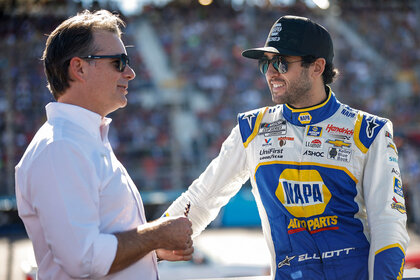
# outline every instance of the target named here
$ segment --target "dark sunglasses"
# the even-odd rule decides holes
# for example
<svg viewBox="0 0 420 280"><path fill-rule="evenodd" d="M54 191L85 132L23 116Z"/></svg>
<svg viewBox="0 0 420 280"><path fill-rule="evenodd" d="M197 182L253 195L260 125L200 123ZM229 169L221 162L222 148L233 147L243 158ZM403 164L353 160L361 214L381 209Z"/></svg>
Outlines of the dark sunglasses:
<svg viewBox="0 0 420 280"><path fill-rule="evenodd" d="M129 58L126 54L122 53L123 54L113 55L89 55L84 57L80 57L80 58L85 59L103 59L108 58L115 59L119 59L119 63L116 68L120 72L124 72L126 66L130 64L129 62Z"/></svg>
<svg viewBox="0 0 420 280"><path fill-rule="evenodd" d="M272 64L275 70L282 74L286 73L288 70L288 64L298 62L302 62L303 60L294 61L290 62L287 62L283 56L275 56L271 59L266 58L265 56L259 59L259 69L264 76L267 73L270 63Z"/></svg>

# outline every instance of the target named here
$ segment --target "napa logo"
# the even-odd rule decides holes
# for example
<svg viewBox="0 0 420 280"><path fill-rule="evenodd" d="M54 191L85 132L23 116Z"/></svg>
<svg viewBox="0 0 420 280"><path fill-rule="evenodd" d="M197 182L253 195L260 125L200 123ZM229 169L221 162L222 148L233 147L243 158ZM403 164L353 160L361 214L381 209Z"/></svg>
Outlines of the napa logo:
<svg viewBox="0 0 420 280"><path fill-rule="evenodd" d="M318 171L314 170L285 169L279 177L279 184L275 193L277 197L286 209L295 217L309 217L322 214L324 211L331 198L331 194Z"/></svg>
<svg viewBox="0 0 420 280"><path fill-rule="evenodd" d="M394 177L394 193L398 194L399 196L404 197L403 192L401 179L400 181L398 178Z"/></svg>
<svg viewBox="0 0 420 280"><path fill-rule="evenodd" d="M301 113L298 117L298 121L299 119L300 123L305 124L309 124L311 122L312 116L307 112L303 112L305 113Z"/></svg>

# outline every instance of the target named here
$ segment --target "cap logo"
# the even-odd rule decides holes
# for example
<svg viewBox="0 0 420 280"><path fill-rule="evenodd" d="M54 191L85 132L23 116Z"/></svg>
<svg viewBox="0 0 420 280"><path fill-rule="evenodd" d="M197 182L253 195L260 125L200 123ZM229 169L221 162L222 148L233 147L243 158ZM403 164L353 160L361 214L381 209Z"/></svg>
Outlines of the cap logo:
<svg viewBox="0 0 420 280"><path fill-rule="evenodd" d="M282 27L281 23L278 23L273 26L272 31L268 40L268 42L275 41L280 41L280 38L279 33L282 29Z"/></svg>

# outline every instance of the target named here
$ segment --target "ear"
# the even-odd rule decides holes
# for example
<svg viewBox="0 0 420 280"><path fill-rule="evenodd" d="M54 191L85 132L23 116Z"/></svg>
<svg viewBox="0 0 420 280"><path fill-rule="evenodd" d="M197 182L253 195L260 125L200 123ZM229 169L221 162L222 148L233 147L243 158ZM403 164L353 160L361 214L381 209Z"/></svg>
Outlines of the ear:
<svg viewBox="0 0 420 280"><path fill-rule="evenodd" d="M78 57L73 57L70 61L68 70L69 74L69 77L74 81L78 81L82 82L85 81L86 77L87 69L86 61Z"/></svg>
<svg viewBox="0 0 420 280"><path fill-rule="evenodd" d="M324 71L326 63L326 60L323 58L320 58L316 59L314 63L313 62L314 68L313 72L314 78L319 77L321 77Z"/></svg>

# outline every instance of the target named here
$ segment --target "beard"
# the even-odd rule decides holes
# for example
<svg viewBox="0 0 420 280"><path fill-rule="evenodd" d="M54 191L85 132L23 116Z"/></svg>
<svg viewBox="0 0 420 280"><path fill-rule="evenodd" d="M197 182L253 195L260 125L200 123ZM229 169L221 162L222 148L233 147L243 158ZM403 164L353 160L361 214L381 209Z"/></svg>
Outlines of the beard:
<svg viewBox="0 0 420 280"><path fill-rule="evenodd" d="M310 97L310 92L312 88L312 84L309 78L309 69L303 68L298 78L294 80L291 80L289 86L283 94L277 95L273 93L270 86L270 90L272 95L272 99L275 104L287 104L293 106L296 104L302 103L302 100L308 100Z"/></svg>

